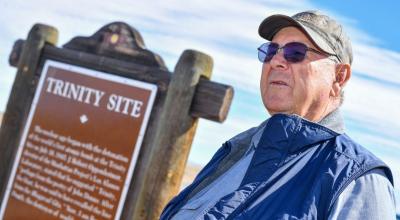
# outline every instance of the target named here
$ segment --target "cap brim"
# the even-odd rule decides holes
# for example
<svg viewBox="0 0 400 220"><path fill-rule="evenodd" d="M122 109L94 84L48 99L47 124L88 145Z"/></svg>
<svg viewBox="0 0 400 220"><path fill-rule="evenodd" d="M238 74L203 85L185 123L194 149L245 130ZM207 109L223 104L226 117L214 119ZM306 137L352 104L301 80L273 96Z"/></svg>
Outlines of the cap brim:
<svg viewBox="0 0 400 220"><path fill-rule="evenodd" d="M317 48L329 54L335 54L334 50L332 49L322 37L322 36L309 27L305 24L299 22L291 17L284 15L276 14L278 15L273 15L266 18L260 25L258 31L260 36L269 41L271 41L277 32L278 32L283 28L292 26L299 28L302 32L308 36L308 37Z"/></svg>

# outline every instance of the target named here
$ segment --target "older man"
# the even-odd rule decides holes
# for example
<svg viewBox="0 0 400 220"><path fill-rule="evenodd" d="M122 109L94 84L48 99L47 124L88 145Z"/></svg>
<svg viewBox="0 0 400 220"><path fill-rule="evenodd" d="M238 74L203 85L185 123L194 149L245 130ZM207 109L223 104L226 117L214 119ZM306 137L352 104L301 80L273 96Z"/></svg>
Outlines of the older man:
<svg viewBox="0 0 400 220"><path fill-rule="evenodd" d="M259 27L259 35L269 41L258 48L258 57L263 64L260 84L262 100L271 117L259 126L239 134L225 143L190 185L169 203L162 214L161 219L395 219L395 212L392 173L384 163L345 134L342 119L338 110L343 98L343 89L351 75L352 51L350 42L341 26L332 19L315 11L306 11L290 17L283 15L273 15L265 19Z"/></svg>

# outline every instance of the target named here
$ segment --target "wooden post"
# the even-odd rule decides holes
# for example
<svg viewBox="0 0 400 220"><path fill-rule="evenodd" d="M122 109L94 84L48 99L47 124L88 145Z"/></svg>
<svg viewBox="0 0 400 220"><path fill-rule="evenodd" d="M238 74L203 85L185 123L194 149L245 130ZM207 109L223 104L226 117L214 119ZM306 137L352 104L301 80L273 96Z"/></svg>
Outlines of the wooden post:
<svg viewBox="0 0 400 220"><path fill-rule="evenodd" d="M1 197L3 197L7 183L7 177L12 167L12 161L16 154L21 133L29 112L29 107L32 101L38 78L35 74L39 65L42 50L46 44L50 44L55 45L58 38L58 31L53 27L41 24L35 24L29 32L26 42L23 47L22 52L19 56L18 68L15 80L10 95L1 126L0 133L0 177Z"/></svg>
<svg viewBox="0 0 400 220"><path fill-rule="evenodd" d="M212 69L212 58L203 53L191 50L186 50L181 56L177 64L169 86L163 112L157 129L156 140L152 153L151 158L152 163L147 171L147 175L145 180L143 189L139 195L133 218L131 219L158 219L162 210L168 201L178 192L186 163L196 128L198 119L190 116L190 107L194 94L197 83L198 84L200 77L210 78Z"/></svg>

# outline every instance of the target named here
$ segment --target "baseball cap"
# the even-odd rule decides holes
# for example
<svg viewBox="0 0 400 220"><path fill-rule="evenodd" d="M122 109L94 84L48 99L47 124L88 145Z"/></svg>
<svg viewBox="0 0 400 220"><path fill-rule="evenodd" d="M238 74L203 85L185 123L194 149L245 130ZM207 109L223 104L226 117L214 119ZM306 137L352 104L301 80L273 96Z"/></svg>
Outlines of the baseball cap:
<svg viewBox="0 0 400 220"><path fill-rule="evenodd" d="M337 56L340 62L351 64L353 59L351 42L345 33L341 25L331 18L316 11L306 11L295 14L291 17L286 15L278 14L272 15L268 17L260 24L258 32L260 36L267 40L271 41L276 33L283 28L293 26L298 28L305 33L318 49L326 53Z"/></svg>

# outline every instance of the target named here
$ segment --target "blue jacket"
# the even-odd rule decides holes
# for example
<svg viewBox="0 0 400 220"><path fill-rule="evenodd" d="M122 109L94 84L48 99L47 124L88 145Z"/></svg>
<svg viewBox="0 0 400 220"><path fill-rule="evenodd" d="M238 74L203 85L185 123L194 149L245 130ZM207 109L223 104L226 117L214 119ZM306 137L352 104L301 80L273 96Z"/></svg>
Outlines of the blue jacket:
<svg viewBox="0 0 400 220"><path fill-rule="evenodd" d="M222 198L204 215L204 219L327 219L330 211L337 198L350 182L372 169L383 169L389 179L393 183L391 171L384 163L372 154L349 138L346 134L339 134L323 126L307 121L298 116L277 114L270 118L267 123L248 169L243 180L238 189ZM244 150L234 148L235 141L227 141L219 150L191 184L168 204L161 215L161 219L169 219L184 205L187 200L202 188L220 175L226 168L226 163L241 154L236 152ZM243 142L248 143L248 138L240 138Z"/></svg>

